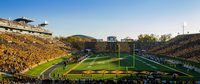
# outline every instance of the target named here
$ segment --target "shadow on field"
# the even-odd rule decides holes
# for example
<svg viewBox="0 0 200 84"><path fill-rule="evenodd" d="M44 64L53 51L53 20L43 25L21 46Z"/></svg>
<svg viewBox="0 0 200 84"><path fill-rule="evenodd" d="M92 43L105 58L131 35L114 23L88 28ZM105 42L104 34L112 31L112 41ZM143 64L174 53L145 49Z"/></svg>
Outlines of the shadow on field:
<svg viewBox="0 0 200 84"><path fill-rule="evenodd" d="M120 69L124 69L125 71L126 67L133 67L133 60L132 56L130 56L127 54L122 54L121 53L120 58L116 57L120 60L116 61L111 62L111 63L116 65L121 67L120 68ZM120 63L119 64L119 62L120 62Z"/></svg>

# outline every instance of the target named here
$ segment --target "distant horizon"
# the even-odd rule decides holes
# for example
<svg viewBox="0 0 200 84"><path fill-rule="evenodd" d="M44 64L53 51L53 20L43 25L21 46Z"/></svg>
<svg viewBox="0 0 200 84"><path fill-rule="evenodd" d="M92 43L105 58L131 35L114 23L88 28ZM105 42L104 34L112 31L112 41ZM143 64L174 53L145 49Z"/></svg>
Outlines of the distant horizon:
<svg viewBox="0 0 200 84"><path fill-rule="evenodd" d="M200 4L200 0L140 0L82 0L43 0L39 1L35 0L2 0L0 6L1 14L1 18L9 19L7 18L13 19L24 16L34 20L36 22L30 23L35 25L45 21L49 21L49 25L46 28L53 32L53 36L61 36L82 35L91 36L98 39L106 39L107 36L115 36L119 39L122 39L128 36L134 39L137 39L137 36L141 34L152 34L159 35L168 34L172 34L173 37L177 35L178 31L182 35L182 26L184 21L188 24L185 28L185 35L187 32L192 33L200 33L200 10L199 12Z"/></svg>

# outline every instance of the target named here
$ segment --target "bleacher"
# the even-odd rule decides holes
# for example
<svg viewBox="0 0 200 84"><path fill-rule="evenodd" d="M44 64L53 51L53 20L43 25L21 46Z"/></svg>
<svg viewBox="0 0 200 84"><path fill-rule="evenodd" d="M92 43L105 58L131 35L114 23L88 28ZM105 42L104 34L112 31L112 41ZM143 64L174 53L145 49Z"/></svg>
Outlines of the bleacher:
<svg viewBox="0 0 200 84"><path fill-rule="evenodd" d="M149 48L149 52L156 54L166 55L170 56L174 56L178 57L192 61L200 63L200 34L186 34L184 35L179 35L169 41L164 44L160 45L158 45L150 49Z"/></svg>
<svg viewBox="0 0 200 84"><path fill-rule="evenodd" d="M40 63L41 62L61 56L63 56L67 54L67 51L68 47L64 44L61 42L57 40L52 37L44 37L31 35L27 34L11 33L4 32L0 32L0 72L13 73L19 73L26 69L30 68L35 65Z"/></svg>

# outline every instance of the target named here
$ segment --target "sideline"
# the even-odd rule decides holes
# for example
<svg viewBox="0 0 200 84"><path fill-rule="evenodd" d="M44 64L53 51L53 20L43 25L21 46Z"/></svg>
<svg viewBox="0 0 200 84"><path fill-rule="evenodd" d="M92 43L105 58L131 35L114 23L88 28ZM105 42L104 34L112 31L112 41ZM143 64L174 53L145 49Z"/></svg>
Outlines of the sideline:
<svg viewBox="0 0 200 84"><path fill-rule="evenodd" d="M25 74L27 74L25 73L32 69L38 66L46 63L50 61L54 60L67 56L72 55L70 54L65 54L67 55L62 55L54 58L43 61L38 64L35 64L20 72L20 73Z"/></svg>
<svg viewBox="0 0 200 84"><path fill-rule="evenodd" d="M155 67L155 66L148 63L139 59L135 59L141 62L154 69L157 69L157 67Z"/></svg>
<svg viewBox="0 0 200 84"><path fill-rule="evenodd" d="M70 72L76 68L83 62L89 58L87 57L73 67L71 69L64 73L64 75L66 75ZM89 55L89 57L90 57L90 56Z"/></svg>
<svg viewBox="0 0 200 84"><path fill-rule="evenodd" d="M52 77L50 75L53 70L58 67L63 63L66 62L64 61L66 60L62 61L56 64L51 66L52 67L49 67L42 72L41 75L45 77L43 78L51 79Z"/></svg>
<svg viewBox="0 0 200 84"><path fill-rule="evenodd" d="M47 67L43 69L39 72L37 73L39 74L34 77L39 77L43 75L43 73L47 71L47 70L51 68L55 65L59 64L61 62L57 62L55 63L54 63ZM42 64L39 64L42 65L52 61L59 59L64 58L66 57L67 59L70 55L71 57L71 54L67 54L69 55L62 56L52 60L49 60L49 61ZM33 68L31 69L37 68L37 66ZM25 73L25 74L29 75L26 73ZM62 62L64 61L60 61ZM38 65L38 66L39 66L40 65Z"/></svg>
<svg viewBox="0 0 200 84"><path fill-rule="evenodd" d="M89 68L93 66L97 59L99 55L96 55L96 56L93 60L89 65L87 68Z"/></svg>
<svg viewBox="0 0 200 84"><path fill-rule="evenodd" d="M1 74L4 75L9 76L13 76L13 75L8 73L2 72L0 72L0 76Z"/></svg>
<svg viewBox="0 0 200 84"><path fill-rule="evenodd" d="M146 60L150 61L157 64L170 69L181 73L186 75L190 77L194 77L191 75L186 73L173 68L167 66L159 63L151 60L144 57L138 56L139 57Z"/></svg>
<svg viewBox="0 0 200 84"><path fill-rule="evenodd" d="M54 68L54 66L57 66L58 64L63 63L66 60L59 62L53 65L52 65L41 72L39 76L40 76L45 73L46 71L48 71L49 69L54 68L52 71L54 70L56 67ZM70 56L70 55L66 55L66 56L59 57L62 58L62 57L67 57L68 58L68 56ZM59 59L59 58L58 58ZM55 59L56 60L56 59ZM53 60L52 60L53 61ZM50 72L51 73L51 72Z"/></svg>

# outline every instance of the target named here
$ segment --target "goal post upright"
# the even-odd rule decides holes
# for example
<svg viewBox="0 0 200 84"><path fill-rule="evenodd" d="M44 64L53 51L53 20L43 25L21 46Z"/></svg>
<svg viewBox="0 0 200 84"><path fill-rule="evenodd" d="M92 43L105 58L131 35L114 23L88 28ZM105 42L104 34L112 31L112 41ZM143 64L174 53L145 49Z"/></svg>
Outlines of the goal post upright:
<svg viewBox="0 0 200 84"><path fill-rule="evenodd" d="M133 66L131 67L135 68L135 44L133 42L133 58L132 56L133 60Z"/></svg>
<svg viewBox="0 0 200 84"><path fill-rule="evenodd" d="M120 69L120 44L116 44L118 45L118 59L119 57L118 65Z"/></svg>

